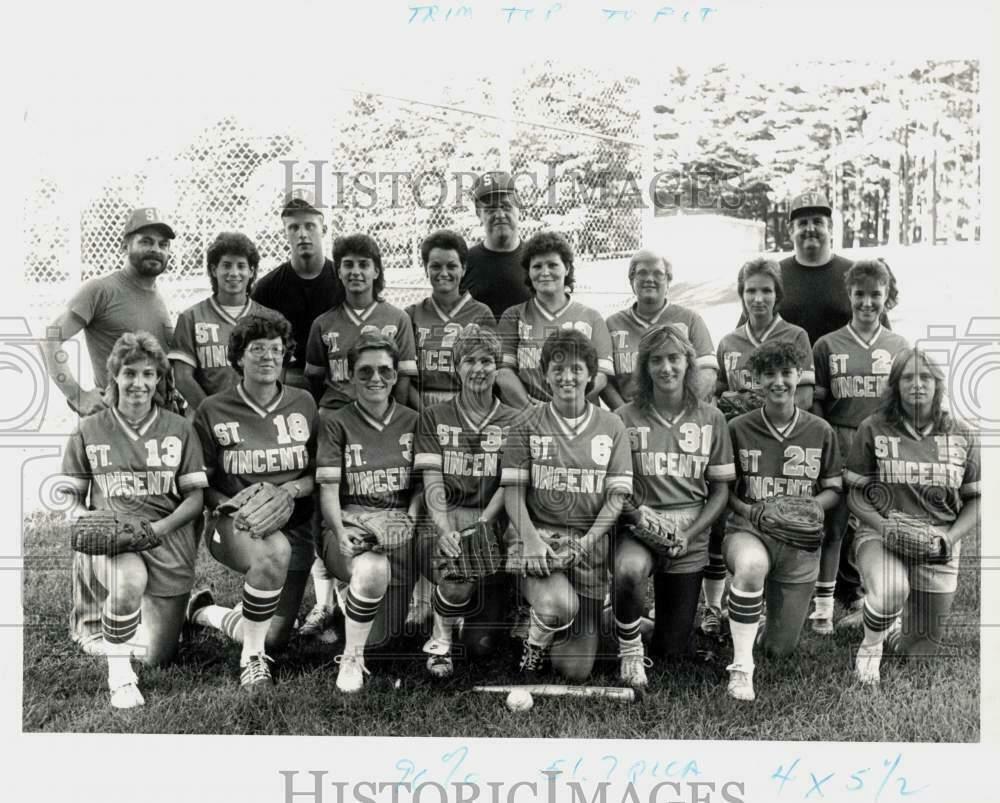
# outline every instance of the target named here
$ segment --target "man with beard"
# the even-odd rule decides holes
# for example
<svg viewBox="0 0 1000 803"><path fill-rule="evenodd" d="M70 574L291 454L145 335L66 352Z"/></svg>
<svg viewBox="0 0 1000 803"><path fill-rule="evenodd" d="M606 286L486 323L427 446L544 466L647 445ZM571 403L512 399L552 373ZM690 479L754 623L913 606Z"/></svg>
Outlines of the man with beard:
<svg viewBox="0 0 1000 803"><path fill-rule="evenodd" d="M472 190L477 215L484 228L484 240L469 249L466 271L460 285L460 293L468 292L474 299L488 305L497 321L506 309L529 300L531 294L524 282L524 274L520 262L521 240L519 229L521 202L513 180L506 172L489 172L479 177Z"/></svg>
<svg viewBox="0 0 1000 803"><path fill-rule="evenodd" d="M170 348L174 330L165 304L156 286L156 278L167 269L174 232L154 208L139 208L132 212L124 229L123 248L127 256L126 265L111 274L89 280L73 295L66 307L47 329L48 336L42 343L48 372L71 406L81 417L95 413L107 406L104 399L104 388L108 385L107 360L115 341L125 332L145 331L154 335L165 352ZM89 654L99 653L102 642L101 607L103 600L99 595L90 565L80 553L74 553L73 578L73 608L71 614L71 637ZM68 365L61 363L62 344L80 332L84 332L93 371L94 389L83 390Z"/></svg>

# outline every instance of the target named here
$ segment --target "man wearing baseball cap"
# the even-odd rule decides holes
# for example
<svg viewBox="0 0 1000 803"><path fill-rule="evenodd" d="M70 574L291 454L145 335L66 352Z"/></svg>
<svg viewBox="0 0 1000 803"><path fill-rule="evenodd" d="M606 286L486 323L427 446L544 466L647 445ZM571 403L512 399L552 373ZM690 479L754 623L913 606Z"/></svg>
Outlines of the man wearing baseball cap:
<svg viewBox="0 0 1000 803"><path fill-rule="evenodd" d="M520 260L521 240L519 229L521 202L512 177L506 172L495 171L482 174L477 180L472 190L477 216L485 229L483 241L469 249L466 271L461 281L460 290L469 293L473 298L487 305L497 320L507 308L527 301L532 296L524 281Z"/></svg>
<svg viewBox="0 0 1000 803"><path fill-rule="evenodd" d="M82 417L95 413L106 406L103 396L104 389L113 378L107 375L107 359L115 342L125 332L146 331L154 335L165 352L169 350L173 335L173 326L165 303L156 286L156 278L167 269L175 232L162 218L155 207L136 208L130 213L123 232L122 248L126 256L125 264L118 271L86 281L71 298L66 307L49 326L42 346L48 372L73 409ZM87 652L99 651L102 643L101 610L103 599L91 566L80 553L74 553L73 576L73 606L71 614L71 637ZM83 390L69 366L60 361L61 345L83 330L92 366L94 389Z"/></svg>
<svg viewBox="0 0 1000 803"><path fill-rule="evenodd" d="M333 262L324 255L324 239L328 231L321 211L314 206L314 199L306 190L286 195L281 211L283 230L290 249L290 258L259 279L254 285L252 297L257 303L279 312L291 323L295 342L294 353L285 373L284 383L309 390L309 385L304 376L305 352L311 326L316 317L344 299L336 299L337 283Z"/></svg>

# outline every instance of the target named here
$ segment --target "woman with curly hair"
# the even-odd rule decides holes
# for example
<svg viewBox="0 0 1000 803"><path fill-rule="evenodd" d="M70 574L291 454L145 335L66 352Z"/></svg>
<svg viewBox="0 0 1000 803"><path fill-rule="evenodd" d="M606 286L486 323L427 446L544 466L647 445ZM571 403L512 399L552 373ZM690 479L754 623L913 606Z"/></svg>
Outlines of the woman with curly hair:
<svg viewBox="0 0 1000 803"><path fill-rule="evenodd" d="M878 411L864 420L856 431L844 475L849 491L848 506L860 522L852 546L866 591L863 607L864 638L856 657L854 675L863 684L878 685L884 643L898 655L934 656L941 651L944 626L956 593L961 541L978 528L981 487L979 442L975 432L943 410L944 374L926 352L908 348L896 354ZM941 559L929 562L911 561L886 549L881 535L894 511L920 518L939 548Z"/></svg>
<svg viewBox="0 0 1000 803"><path fill-rule="evenodd" d="M227 347L232 330L241 319L249 315L277 315L249 298L257 276L260 256L255 244L243 233L225 232L219 234L207 249L207 269L212 291L211 296L193 305L178 316L172 347L168 353L178 388L193 413L206 397L237 384L240 377L228 362Z"/></svg>
<svg viewBox="0 0 1000 803"><path fill-rule="evenodd" d="M611 341L606 323L597 311L572 300L571 296L575 283L573 251L564 236L554 232L540 232L526 242L521 249L521 264L532 298L505 311L501 317L497 330L503 345L503 363L496 380L502 399L517 410L539 401L550 401L552 395L541 365L541 351L546 338L555 330L570 329L580 332L592 342L597 354L597 369L587 399L597 402L613 370Z"/></svg>
<svg viewBox="0 0 1000 803"><path fill-rule="evenodd" d="M664 324L648 329L639 342L635 378L637 398L618 410L630 438L634 481L633 508L621 517L624 523L660 518L672 522L685 549L670 557L658 555L620 526L615 543L613 598L622 680L635 687L646 686L644 651L639 632L648 578L653 574L656 615L651 647L654 654L683 655L689 643L701 587L702 573L708 561L709 527L724 513L728 497L728 483L735 479L732 448L724 416L716 407L699 400L700 382L695 348L676 324Z"/></svg>
<svg viewBox="0 0 1000 803"><path fill-rule="evenodd" d="M145 704L130 659L138 651L146 664L158 665L170 660L175 653L193 580L197 546L194 522L202 512L203 490L207 485L201 446L191 426L183 417L161 408L169 362L154 336L147 332L124 333L113 345L107 363L110 382L106 396L109 407L81 420L77 431L70 437L63 463L65 481L76 502L71 515L85 511L88 497L93 508L120 512L150 520L152 532L163 540L159 546L144 551L87 557L105 596L102 609L103 653L107 658L112 707L125 709Z"/></svg>
<svg viewBox="0 0 1000 803"><path fill-rule="evenodd" d="M855 263L845 274L845 283L852 310L852 319L847 325L819 338L813 349L816 372L813 412L831 424L838 439L839 453L843 461L847 459L857 428L863 420L876 411L896 355L909 346L906 339L880 324L885 313L897 306L898 292L895 277L884 260L863 260ZM833 633L834 594L849 517L846 498L827 517L827 535L823 543L821 567L814 598L815 609L810 618L813 631L826 635Z"/></svg>
<svg viewBox="0 0 1000 803"><path fill-rule="evenodd" d="M187 618L194 624L214 627L242 645L240 687L252 693L273 686L270 654L286 646L301 602L314 552L311 524L313 505L316 405L308 391L281 384L279 376L294 347L291 326L284 318L251 316L241 319L230 336L228 348L229 363L242 379L235 387L206 398L195 415L195 426L203 446L210 485L205 498L212 513L206 533L209 551L216 560L244 577L240 606L233 609L215 605L208 589L193 595ZM221 504L256 482L273 485L274 495L259 512L262 533L236 527L235 516L216 512Z"/></svg>

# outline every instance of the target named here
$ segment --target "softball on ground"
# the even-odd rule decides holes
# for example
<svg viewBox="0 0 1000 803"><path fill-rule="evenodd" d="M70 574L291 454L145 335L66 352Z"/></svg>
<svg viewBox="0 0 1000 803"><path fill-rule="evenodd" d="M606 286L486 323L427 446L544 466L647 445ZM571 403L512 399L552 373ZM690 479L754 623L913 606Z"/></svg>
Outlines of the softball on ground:
<svg viewBox="0 0 1000 803"><path fill-rule="evenodd" d="M533 697L527 690L521 689L515 689L509 693L506 699L506 705L512 711L518 712L530 710L533 706Z"/></svg>

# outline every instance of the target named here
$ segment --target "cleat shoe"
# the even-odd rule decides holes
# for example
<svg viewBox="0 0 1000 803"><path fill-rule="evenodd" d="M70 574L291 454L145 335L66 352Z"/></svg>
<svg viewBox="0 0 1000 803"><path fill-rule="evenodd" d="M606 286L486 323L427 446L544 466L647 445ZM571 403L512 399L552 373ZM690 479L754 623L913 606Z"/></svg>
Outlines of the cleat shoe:
<svg viewBox="0 0 1000 803"><path fill-rule="evenodd" d="M704 635L717 637L721 635L722 613L719 608L712 606L706 606L703 612L700 626L700 630Z"/></svg>
<svg viewBox="0 0 1000 803"><path fill-rule="evenodd" d="M755 700L755 694L752 681L753 671L753 667L748 668L738 664L731 664L726 668L730 675L727 688L728 695L734 699L742 701L751 701Z"/></svg>
<svg viewBox="0 0 1000 803"><path fill-rule="evenodd" d="M434 677L440 679L446 678L452 675L454 671L454 666L451 654L451 644L442 640L432 638L426 642L423 648L423 652L429 655L426 664L427 671Z"/></svg>
<svg viewBox="0 0 1000 803"><path fill-rule="evenodd" d="M363 688L365 674L370 674L364 663L363 648L354 652L342 654L335 657L335 663L339 664L339 669L336 681L337 688L343 693L357 693Z"/></svg>
<svg viewBox="0 0 1000 803"><path fill-rule="evenodd" d="M820 635L832 635L834 632L834 626L831 616L821 615L819 611L814 611L809 617L812 631Z"/></svg>
<svg viewBox="0 0 1000 803"><path fill-rule="evenodd" d="M116 709L123 710L143 706L145 702L144 698L135 681L133 681L118 687L110 691L110 698L111 706Z"/></svg>
<svg viewBox="0 0 1000 803"><path fill-rule="evenodd" d="M332 608L323 604L316 604L309 612L304 621L298 629L298 635L303 638L319 637L330 626L332 617L334 612Z"/></svg>
<svg viewBox="0 0 1000 803"><path fill-rule="evenodd" d="M531 644L526 638L523 643L522 656L519 663L519 671L528 677L536 676L542 672L546 663L546 656L547 650L543 647Z"/></svg>
<svg viewBox="0 0 1000 803"><path fill-rule="evenodd" d="M247 664L242 667L240 682L241 687L251 693L267 690L274 686L274 682L269 664L273 663L273 659L265 654L261 653L250 657Z"/></svg>
<svg viewBox="0 0 1000 803"><path fill-rule="evenodd" d="M106 657L103 639L103 635L98 633L77 644L86 655L96 657Z"/></svg>
<svg viewBox="0 0 1000 803"><path fill-rule="evenodd" d="M859 630L863 628L863 608L860 608L847 614L837 621L835 628L838 631L855 630Z"/></svg>
<svg viewBox="0 0 1000 803"><path fill-rule="evenodd" d="M862 643L858 649L854 670L854 676L862 685L871 686L877 686L880 682L880 665L883 652L883 647L881 643L875 645L867 646Z"/></svg>
<svg viewBox="0 0 1000 803"><path fill-rule="evenodd" d="M645 670L653 665L653 661L646 657L640 640L638 645L619 649L620 669L619 677L622 681L632 688L642 689L649 685Z"/></svg>

